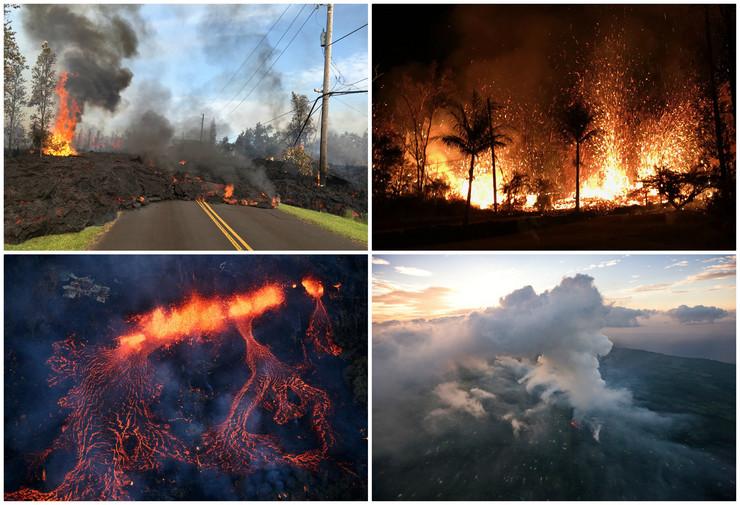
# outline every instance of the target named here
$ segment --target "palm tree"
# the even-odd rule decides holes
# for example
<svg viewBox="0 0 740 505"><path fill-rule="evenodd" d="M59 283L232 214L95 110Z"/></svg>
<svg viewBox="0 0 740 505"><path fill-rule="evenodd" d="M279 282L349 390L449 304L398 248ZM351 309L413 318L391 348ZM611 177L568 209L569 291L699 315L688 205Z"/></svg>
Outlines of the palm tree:
<svg viewBox="0 0 740 505"><path fill-rule="evenodd" d="M563 127L565 132L576 144L576 212L580 211L580 148L582 144L594 138L599 132L597 128L592 128L594 119L594 114L583 101L578 100L565 110L563 116Z"/></svg>
<svg viewBox="0 0 740 505"><path fill-rule="evenodd" d="M464 226L468 225L476 156L486 148L486 144L489 138L489 126L487 114L479 94L474 90L470 104L466 104L454 101L449 106L449 112L453 117L452 128L454 133L443 136L442 141L447 145L458 149L461 153L470 156L470 165L468 177L469 181L468 187L466 209L464 219Z"/></svg>
<svg viewBox="0 0 740 505"><path fill-rule="evenodd" d="M493 200L494 212L497 212L498 203L497 198L496 167L496 162L495 147L505 147L512 139L501 132L501 125L494 125L494 112L499 106L488 97L486 102L487 107L488 137L488 141L491 153L492 169Z"/></svg>

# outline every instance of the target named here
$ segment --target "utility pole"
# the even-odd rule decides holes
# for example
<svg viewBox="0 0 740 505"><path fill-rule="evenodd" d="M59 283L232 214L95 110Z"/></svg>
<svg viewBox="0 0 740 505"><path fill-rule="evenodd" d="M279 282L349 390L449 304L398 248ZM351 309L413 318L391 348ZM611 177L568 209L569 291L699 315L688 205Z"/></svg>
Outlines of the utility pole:
<svg viewBox="0 0 740 505"><path fill-rule="evenodd" d="M200 143L204 142L203 141L203 137L204 121L204 112L202 115L201 127L200 134Z"/></svg>
<svg viewBox="0 0 740 505"><path fill-rule="evenodd" d="M322 95L320 151L318 182L319 186L325 185L328 172L328 154L327 150L328 132L328 122L330 77L331 51L333 20L333 4L327 4L327 19L326 30L323 35L322 42L325 57Z"/></svg>

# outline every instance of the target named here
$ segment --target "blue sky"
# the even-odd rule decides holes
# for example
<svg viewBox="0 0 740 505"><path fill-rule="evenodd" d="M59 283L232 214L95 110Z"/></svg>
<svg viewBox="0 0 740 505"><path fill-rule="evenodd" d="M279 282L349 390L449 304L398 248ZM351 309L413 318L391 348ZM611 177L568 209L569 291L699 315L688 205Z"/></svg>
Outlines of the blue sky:
<svg viewBox="0 0 740 505"><path fill-rule="evenodd" d="M499 298L529 284L539 293L557 285L563 277L583 273L594 277L596 285L607 302L632 309L668 310L684 304L714 306L730 311L735 311L735 256L709 255L583 255L579 254L554 255L519 254L515 255L376 255L373 259L373 321L447 315L498 305Z"/></svg>
<svg viewBox="0 0 740 505"><path fill-rule="evenodd" d="M124 93L119 113L113 116L99 111L86 111L85 123L104 124L108 130L122 129L126 109L134 109L145 88L154 84L170 92L170 100L166 107L173 122L206 113L206 118L217 116L218 136L234 136L239 129L272 119L282 112L290 110L289 100L291 90L307 95L312 100L318 95L312 90L322 86L323 56L319 36L326 22L326 6L283 4L261 5L141 5L138 17L145 22L139 25L139 55L124 62L134 73L133 83ZM332 81L338 88L368 77L367 27L333 45ZM330 114L332 129L362 134L367 130L367 93L332 100ZM334 15L335 39L367 23L367 5L337 4ZM25 36L21 20L21 8L13 12L12 17L21 49L31 64L36 60L39 43ZM260 66L255 53L230 82L230 78L268 30L277 21L267 40L275 52L266 52L268 64ZM269 67L297 32L295 39L272 69L280 76L280 86L266 78L235 112L230 112L260 80L264 68ZM366 80L357 84L353 89L368 89Z"/></svg>

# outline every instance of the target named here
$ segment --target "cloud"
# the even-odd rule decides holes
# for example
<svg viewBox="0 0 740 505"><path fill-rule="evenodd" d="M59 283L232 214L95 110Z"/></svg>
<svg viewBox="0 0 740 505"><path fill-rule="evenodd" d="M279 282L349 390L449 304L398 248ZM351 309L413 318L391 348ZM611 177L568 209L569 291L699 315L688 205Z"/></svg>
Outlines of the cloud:
<svg viewBox="0 0 740 505"><path fill-rule="evenodd" d="M486 412L481 401L484 399L494 399L495 395L478 388L473 388L469 391L465 390L455 381L438 384L433 391L446 408L433 410L430 415L435 416L448 413L455 410L467 413L478 418L485 416Z"/></svg>
<svg viewBox="0 0 740 505"><path fill-rule="evenodd" d="M605 321L605 327L634 327L639 326L637 319L639 317L648 317L653 312L646 310L633 309L615 306L612 306L606 316Z"/></svg>
<svg viewBox="0 0 740 505"><path fill-rule="evenodd" d="M720 262L716 264L711 264L706 267L699 273L689 276L679 283L683 284L688 283L708 280L727 279L727 278L734 279L736 275L736 260L735 256L726 256L720 260Z"/></svg>
<svg viewBox="0 0 740 505"><path fill-rule="evenodd" d="M450 307L448 296L455 291L446 287L432 286L419 291L403 289L389 285L389 289L382 292L376 291L373 297L373 316L375 320L394 319L412 317L428 317L448 313Z"/></svg>
<svg viewBox="0 0 740 505"><path fill-rule="evenodd" d="M682 305L666 312L672 318L684 324L701 323L712 323L716 320L725 317L730 313L718 307L699 305L692 307Z"/></svg>
<svg viewBox="0 0 740 505"><path fill-rule="evenodd" d="M609 260L606 260L598 263L592 264L585 268L580 271L589 271L589 270L605 268L615 266L619 264L623 260L619 259L613 259Z"/></svg>
<svg viewBox="0 0 740 505"><path fill-rule="evenodd" d="M684 260L680 261L678 261L673 263L666 266L665 269L678 268L683 268L688 266L689 265L688 261Z"/></svg>
<svg viewBox="0 0 740 505"><path fill-rule="evenodd" d="M384 259L376 257L373 257L372 262L372 264L377 265L390 265L390 262Z"/></svg>
<svg viewBox="0 0 740 505"><path fill-rule="evenodd" d="M426 277L434 275L432 272L422 269L413 267L399 266L394 267L397 272L404 275L422 277Z"/></svg>
<svg viewBox="0 0 740 505"><path fill-rule="evenodd" d="M661 291L671 287L673 285L670 283L654 283L656 284L643 285L639 285L631 289L631 291L638 292L642 292Z"/></svg>

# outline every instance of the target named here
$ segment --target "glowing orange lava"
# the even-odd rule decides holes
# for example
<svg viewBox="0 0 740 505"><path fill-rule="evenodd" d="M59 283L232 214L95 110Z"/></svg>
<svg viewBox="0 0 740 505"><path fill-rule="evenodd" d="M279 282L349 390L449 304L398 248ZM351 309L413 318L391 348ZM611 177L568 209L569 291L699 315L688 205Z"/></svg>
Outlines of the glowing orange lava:
<svg viewBox="0 0 740 505"><path fill-rule="evenodd" d="M333 328L325 306L322 300L324 293L324 285L319 281L310 277L305 277L301 283L306 291L316 302L306 335L318 351L327 355L338 356L342 353L342 348L336 344L333 339Z"/></svg>
<svg viewBox="0 0 740 505"><path fill-rule="evenodd" d="M68 73L63 71L60 75L56 88L56 93L58 101L57 113L54 127L43 149L43 153L47 155L58 156L68 156L77 154L77 152L72 146L80 109L75 99L71 97L66 89L66 84L68 77Z"/></svg>
<svg viewBox="0 0 740 505"><path fill-rule="evenodd" d="M48 362L54 373L49 382L49 386L60 386L70 381L73 385L59 402L60 407L70 410L58 438L36 458L41 466L55 450L69 450L75 455L75 465L50 492L26 488L4 494L6 500L130 500L129 488L135 485L131 473L161 469L167 459L193 464L200 469L211 468L241 476L262 468L273 468L280 463L316 471L336 440L328 418L333 406L326 392L308 383L300 374L304 369L280 361L268 346L255 339L252 328L254 319L285 304L284 292L279 284L268 284L258 289L225 297L205 297L193 295L183 302L167 308L160 307L131 319L133 330L115 339L115 346L86 346L73 337L54 344L54 354ZM226 418L214 428L203 433L202 439L195 448L189 448L171 432L170 420L158 418L155 413L162 387L148 358L153 351L190 339L191 343L222 335L230 325L234 325L244 341L249 378L234 397ZM264 416L263 408L278 426L306 417L317 442L316 447L291 453L282 447L277 436L250 432L252 416Z"/></svg>

